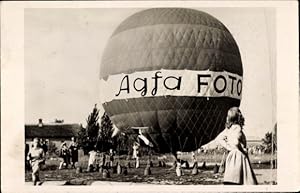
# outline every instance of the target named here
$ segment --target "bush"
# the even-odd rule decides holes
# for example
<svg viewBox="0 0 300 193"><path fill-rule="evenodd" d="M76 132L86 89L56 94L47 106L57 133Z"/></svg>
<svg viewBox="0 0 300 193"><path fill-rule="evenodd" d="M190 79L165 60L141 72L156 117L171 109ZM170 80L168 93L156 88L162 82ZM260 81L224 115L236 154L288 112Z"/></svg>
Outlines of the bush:
<svg viewBox="0 0 300 193"><path fill-rule="evenodd" d="M278 151L277 150L277 142L276 138L277 138L275 134L272 132L268 132L264 135L266 136L262 139L264 148L264 152L267 153L271 153L273 149L274 152Z"/></svg>

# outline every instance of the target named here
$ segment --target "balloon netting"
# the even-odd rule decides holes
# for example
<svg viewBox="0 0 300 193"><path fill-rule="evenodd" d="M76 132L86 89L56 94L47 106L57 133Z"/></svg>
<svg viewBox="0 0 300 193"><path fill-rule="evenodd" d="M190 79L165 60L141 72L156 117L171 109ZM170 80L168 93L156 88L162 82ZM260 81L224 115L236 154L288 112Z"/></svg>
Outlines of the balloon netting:
<svg viewBox="0 0 300 193"><path fill-rule="evenodd" d="M233 106L239 106L239 100L229 98L225 98L183 97L176 97L167 96L163 97L152 97L123 100L115 100L111 102L103 104L106 111L110 116L113 123L123 132L129 134L135 133L138 131L133 130L132 127L139 128L147 127L147 129L142 130L144 135L154 144L157 151L162 152L193 151L216 137L218 133L224 129L225 122L228 109Z"/></svg>

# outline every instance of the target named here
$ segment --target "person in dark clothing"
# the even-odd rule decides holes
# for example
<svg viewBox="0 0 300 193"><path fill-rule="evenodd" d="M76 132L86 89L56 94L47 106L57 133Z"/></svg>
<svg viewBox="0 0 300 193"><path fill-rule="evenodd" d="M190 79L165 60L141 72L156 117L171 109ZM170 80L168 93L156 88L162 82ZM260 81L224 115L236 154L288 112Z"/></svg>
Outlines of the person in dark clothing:
<svg viewBox="0 0 300 193"><path fill-rule="evenodd" d="M71 156L71 165L74 169L75 167L75 165L78 161L78 144L73 136L71 139L72 140L69 146L69 148Z"/></svg>
<svg viewBox="0 0 300 193"><path fill-rule="evenodd" d="M48 149L47 141L45 139L44 141L43 139L42 144L41 146L45 154L47 153Z"/></svg>
<svg viewBox="0 0 300 193"><path fill-rule="evenodd" d="M59 169L63 169L62 168L64 165L67 169L68 168L69 162L69 150L65 142L63 142L61 146L60 155L60 156L62 159L62 161L60 163Z"/></svg>

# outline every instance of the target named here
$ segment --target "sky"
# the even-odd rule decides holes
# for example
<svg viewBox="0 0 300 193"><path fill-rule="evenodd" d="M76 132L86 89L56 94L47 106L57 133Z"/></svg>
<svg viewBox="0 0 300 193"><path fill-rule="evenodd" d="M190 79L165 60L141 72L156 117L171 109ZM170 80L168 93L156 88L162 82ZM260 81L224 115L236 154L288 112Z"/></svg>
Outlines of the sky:
<svg viewBox="0 0 300 193"><path fill-rule="evenodd" d="M67 123L81 123L85 125L87 117L96 103L103 113L99 97L99 72L102 54L108 40L114 30L124 19L142 9L125 8L113 9L94 9L65 8L53 9L25 9L24 25L25 67L25 123L37 123L37 119L42 118L44 122L52 122L56 119L62 119ZM276 86L275 35L274 14L272 10L259 8L199 8L199 10L207 12L218 19L230 30L240 49L244 69L243 84L243 95L240 108L246 118L245 132L247 136L260 139L267 131L271 131L276 121Z"/></svg>

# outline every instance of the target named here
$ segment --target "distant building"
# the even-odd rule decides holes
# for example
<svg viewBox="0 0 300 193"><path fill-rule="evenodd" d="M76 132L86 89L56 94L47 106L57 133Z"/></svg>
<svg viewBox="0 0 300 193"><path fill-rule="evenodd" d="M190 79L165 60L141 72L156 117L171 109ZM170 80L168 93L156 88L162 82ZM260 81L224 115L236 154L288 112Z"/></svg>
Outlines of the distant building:
<svg viewBox="0 0 300 193"><path fill-rule="evenodd" d="M39 119L39 122L36 124L25 124L25 138L26 144L30 144L32 142L33 138L37 137L41 139L43 139L49 142L53 143L59 148L62 142L63 141L67 142L67 144L70 142L72 137L77 137L78 133L79 129L80 131L81 125L79 124L66 124L62 122L59 122L55 121L54 123L50 123L46 124L42 122L42 119Z"/></svg>
<svg viewBox="0 0 300 193"><path fill-rule="evenodd" d="M256 136L247 136L247 147L249 148L262 145L263 143L262 138L260 138Z"/></svg>
<svg viewBox="0 0 300 193"><path fill-rule="evenodd" d="M247 146L249 147L262 145L263 143L264 142L260 139L254 139L250 140L247 140Z"/></svg>

